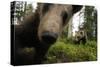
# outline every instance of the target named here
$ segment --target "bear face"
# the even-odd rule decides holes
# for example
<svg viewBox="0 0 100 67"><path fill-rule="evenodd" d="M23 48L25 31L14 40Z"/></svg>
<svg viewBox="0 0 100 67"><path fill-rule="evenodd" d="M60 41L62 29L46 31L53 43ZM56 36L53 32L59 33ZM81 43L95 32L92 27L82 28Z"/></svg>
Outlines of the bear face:
<svg viewBox="0 0 100 67"><path fill-rule="evenodd" d="M85 44L87 40L87 36L86 31L81 29L82 30L76 31L75 39L74 40L76 44L81 44L79 43Z"/></svg>
<svg viewBox="0 0 100 67"><path fill-rule="evenodd" d="M38 29L38 34L39 40L47 44L51 44L55 43L55 42L60 34L61 34L62 30L64 27L64 26L68 24L68 22L73 15L75 13L80 10L82 6L72 5L68 5L54 4L46 3L42 4L44 3L39 3L40 7L39 13L40 17L40 23Z"/></svg>

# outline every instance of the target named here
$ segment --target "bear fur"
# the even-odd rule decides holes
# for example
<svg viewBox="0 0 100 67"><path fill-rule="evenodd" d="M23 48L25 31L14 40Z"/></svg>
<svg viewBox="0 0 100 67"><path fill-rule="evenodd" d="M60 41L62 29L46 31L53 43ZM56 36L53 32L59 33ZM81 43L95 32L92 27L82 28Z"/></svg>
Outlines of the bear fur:
<svg viewBox="0 0 100 67"><path fill-rule="evenodd" d="M81 27L79 31L76 31L74 41L76 44L85 44L87 41L87 36L86 31L82 28Z"/></svg>
<svg viewBox="0 0 100 67"><path fill-rule="evenodd" d="M13 45L12 50L13 48L12 53L12 59L11 64L15 65L19 65L36 64L41 64L44 59L45 59L45 55L52 44L55 43L58 37L61 33L63 28L64 28L64 26L68 24L69 19L73 16L73 14L79 11L82 7L83 6L75 5L66 5L58 4L42 3L38 3L38 6L36 11L34 12L36 13L31 13L29 16L25 17L23 22L18 25L13 25L11 26L12 30L11 28L12 33L11 31L12 37L12 41L15 41L11 44ZM51 34L48 36L51 36L46 38L44 35L44 41L42 36L45 34L46 35Z"/></svg>

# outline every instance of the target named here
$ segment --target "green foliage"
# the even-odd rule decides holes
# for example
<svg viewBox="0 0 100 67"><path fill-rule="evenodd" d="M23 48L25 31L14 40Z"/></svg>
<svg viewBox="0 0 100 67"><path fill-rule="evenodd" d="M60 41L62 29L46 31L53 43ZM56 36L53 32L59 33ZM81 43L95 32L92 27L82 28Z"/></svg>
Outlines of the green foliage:
<svg viewBox="0 0 100 67"><path fill-rule="evenodd" d="M92 47L97 48L96 41L87 41L86 45L90 47Z"/></svg>
<svg viewBox="0 0 100 67"><path fill-rule="evenodd" d="M33 12L33 8L32 4L27 4L26 9L25 8L26 13L24 14L28 14L27 15Z"/></svg>
<svg viewBox="0 0 100 67"><path fill-rule="evenodd" d="M97 59L97 46L95 41L88 41L85 45L81 44L80 45L76 44L67 43L69 44L67 44L61 41L59 41L51 47L48 52L47 56L47 60L43 62L46 63L52 63L67 62L74 62L78 61L76 62L85 61L96 61Z"/></svg>
<svg viewBox="0 0 100 67"><path fill-rule="evenodd" d="M16 5L17 10L16 11L16 16L19 21L21 21L21 17L25 17L24 16L29 14L32 13L33 9L33 7L31 3L29 4L26 3L28 2L20 2L19 5Z"/></svg>
<svg viewBox="0 0 100 67"><path fill-rule="evenodd" d="M18 2L18 5L16 5L16 9L15 13L16 11L16 16L20 22L20 18L24 15L23 6L24 3L22 2Z"/></svg>
<svg viewBox="0 0 100 67"><path fill-rule="evenodd" d="M85 8L84 17L84 21L83 26L87 33L87 36L89 40L92 40L94 36L95 38L97 35L97 13L96 9L92 6L86 6ZM95 31L95 32L94 33L94 31Z"/></svg>

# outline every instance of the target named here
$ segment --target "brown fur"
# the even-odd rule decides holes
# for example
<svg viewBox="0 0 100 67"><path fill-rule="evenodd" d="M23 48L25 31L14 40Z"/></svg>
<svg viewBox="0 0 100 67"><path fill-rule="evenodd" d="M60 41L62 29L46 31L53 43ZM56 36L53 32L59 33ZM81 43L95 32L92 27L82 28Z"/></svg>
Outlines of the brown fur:
<svg viewBox="0 0 100 67"><path fill-rule="evenodd" d="M62 31L63 27L67 24L69 20L73 15L74 13L72 12L77 12L79 10L81 10L77 8L77 11L75 11L75 10L72 5L68 5L54 4L40 3L39 2L38 7L35 13L34 14L30 14L30 15L26 17L23 23L19 25L15 25L15 46L14 55L14 59L12 63L14 63L14 65L33 64L38 64L42 63L42 62L44 58L46 53L51 45L51 44L46 42L42 40L42 36L44 32L52 33L52 34L54 33L58 36L54 39L56 39L53 43L55 43L55 42L60 34Z"/></svg>

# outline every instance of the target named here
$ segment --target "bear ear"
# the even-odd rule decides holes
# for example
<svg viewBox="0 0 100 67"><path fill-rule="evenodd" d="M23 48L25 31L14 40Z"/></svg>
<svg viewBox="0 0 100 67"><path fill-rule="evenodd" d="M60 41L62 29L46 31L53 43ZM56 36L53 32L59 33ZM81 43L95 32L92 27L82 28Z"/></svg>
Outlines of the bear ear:
<svg viewBox="0 0 100 67"><path fill-rule="evenodd" d="M73 14L77 12L82 9L83 6L81 5L72 5L73 9Z"/></svg>

